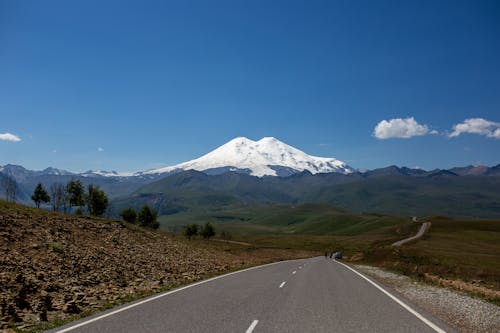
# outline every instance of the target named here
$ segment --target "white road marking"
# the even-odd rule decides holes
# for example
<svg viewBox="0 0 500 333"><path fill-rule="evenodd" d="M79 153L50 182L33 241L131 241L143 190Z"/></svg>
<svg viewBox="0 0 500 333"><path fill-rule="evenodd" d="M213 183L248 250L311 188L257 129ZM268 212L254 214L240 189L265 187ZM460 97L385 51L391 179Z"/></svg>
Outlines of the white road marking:
<svg viewBox="0 0 500 333"><path fill-rule="evenodd" d="M292 274L296 274L296 271L293 271Z"/></svg>
<svg viewBox="0 0 500 333"><path fill-rule="evenodd" d="M252 332L258 323L259 322L258 320L254 320L246 331L245 333L252 333Z"/></svg>
<svg viewBox="0 0 500 333"><path fill-rule="evenodd" d="M286 283L286 281L285 281L281 283L279 287L279 288L283 288L283 287Z"/></svg>
<svg viewBox="0 0 500 333"><path fill-rule="evenodd" d="M445 331L416 311L409 306L404 303L396 297L381 287L376 283L370 279L349 266L341 262L334 260L337 263L342 265L348 269L352 271L370 283L389 297L408 311L419 319L437 332L440 333L447 333Z"/></svg>
<svg viewBox="0 0 500 333"><path fill-rule="evenodd" d="M229 273L211 278L201 281L182 287L153 296L117 309L115 310L85 321L79 323L61 330L56 331L56 333L64 333L75 329L99 320L116 314L151 301L155 300L186 289L209 282L232 275L252 270L282 263L295 260L284 260L286 261L281 261L263 265L253 267Z"/></svg>

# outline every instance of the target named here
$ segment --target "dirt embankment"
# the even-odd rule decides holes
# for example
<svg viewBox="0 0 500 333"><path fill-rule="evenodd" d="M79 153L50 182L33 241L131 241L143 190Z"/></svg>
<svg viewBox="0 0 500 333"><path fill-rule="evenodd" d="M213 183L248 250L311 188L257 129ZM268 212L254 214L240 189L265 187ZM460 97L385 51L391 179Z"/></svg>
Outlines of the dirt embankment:
<svg viewBox="0 0 500 333"><path fill-rule="evenodd" d="M15 326L23 328L42 322L65 318L73 314L99 309L113 302L163 289L227 271L271 261L279 258L263 257L248 253L236 255L207 247L195 247L190 243L161 232L152 231L114 221L58 214L0 202L0 329Z"/></svg>

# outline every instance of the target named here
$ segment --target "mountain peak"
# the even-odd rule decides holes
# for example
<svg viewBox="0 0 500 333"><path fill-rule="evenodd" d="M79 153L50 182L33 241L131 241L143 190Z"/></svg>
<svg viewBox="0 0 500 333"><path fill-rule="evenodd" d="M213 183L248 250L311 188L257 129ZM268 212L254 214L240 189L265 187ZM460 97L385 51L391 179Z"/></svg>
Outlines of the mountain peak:
<svg viewBox="0 0 500 333"><path fill-rule="evenodd" d="M282 143L282 142L274 137L263 137L263 138L258 141L258 142L262 143L273 142L277 142Z"/></svg>
<svg viewBox="0 0 500 333"><path fill-rule="evenodd" d="M225 145L232 144L239 144L246 143L244 144L253 143L256 142L252 140L242 136L240 137L236 137L233 139L227 142Z"/></svg>
<svg viewBox="0 0 500 333"><path fill-rule="evenodd" d="M352 169L344 163L334 158L328 158L312 156L273 137L265 137L257 141L252 140L245 137L236 137L228 142L205 155L197 159L169 167L148 171L140 174L152 174L169 173L184 170L210 171L210 173L231 171L244 172L258 177L267 176L277 176L280 174L291 174L299 172L308 171L312 173L328 173L332 172L347 173L351 173Z"/></svg>

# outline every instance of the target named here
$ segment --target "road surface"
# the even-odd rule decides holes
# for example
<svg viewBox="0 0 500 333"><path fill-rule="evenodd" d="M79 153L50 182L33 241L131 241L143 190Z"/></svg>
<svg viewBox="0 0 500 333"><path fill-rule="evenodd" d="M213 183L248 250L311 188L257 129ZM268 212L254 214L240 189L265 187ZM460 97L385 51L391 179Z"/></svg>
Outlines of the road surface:
<svg viewBox="0 0 500 333"><path fill-rule="evenodd" d="M445 324L419 310L416 313L414 306L408 307L396 297L388 295L351 269L341 263L322 257L308 259L287 261L258 267L207 280L119 307L66 325L49 332L59 332L227 332L257 333L262 332L405 332L453 332Z"/></svg>
<svg viewBox="0 0 500 333"><path fill-rule="evenodd" d="M420 238L427 232L431 225L431 223L429 222L424 222L419 230L416 235L396 242L391 245L394 246L400 246L406 243L416 240Z"/></svg>

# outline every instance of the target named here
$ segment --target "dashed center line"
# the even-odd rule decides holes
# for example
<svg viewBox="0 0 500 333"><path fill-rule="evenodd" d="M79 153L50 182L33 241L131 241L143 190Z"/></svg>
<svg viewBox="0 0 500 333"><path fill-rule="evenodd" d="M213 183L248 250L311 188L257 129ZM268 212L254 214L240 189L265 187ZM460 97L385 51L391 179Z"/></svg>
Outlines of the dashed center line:
<svg viewBox="0 0 500 333"><path fill-rule="evenodd" d="M245 333L252 333L254 329L257 325L259 321L257 320L253 320L253 321L249 327L246 331Z"/></svg>
<svg viewBox="0 0 500 333"><path fill-rule="evenodd" d="M286 281L285 281L281 283L279 287L279 288L283 288L283 287L286 283Z"/></svg>
<svg viewBox="0 0 500 333"><path fill-rule="evenodd" d="M296 271L293 271L292 274L296 274Z"/></svg>

